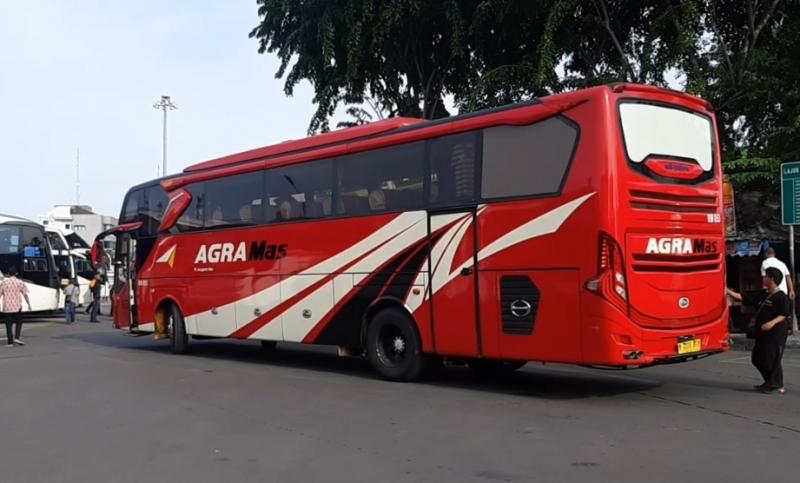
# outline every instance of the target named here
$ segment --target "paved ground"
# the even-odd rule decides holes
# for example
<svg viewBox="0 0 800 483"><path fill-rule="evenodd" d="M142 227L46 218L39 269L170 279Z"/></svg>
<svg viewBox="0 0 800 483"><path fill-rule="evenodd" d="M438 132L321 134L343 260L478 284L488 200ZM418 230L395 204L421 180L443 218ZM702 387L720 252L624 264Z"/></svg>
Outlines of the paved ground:
<svg viewBox="0 0 800 483"><path fill-rule="evenodd" d="M192 356L170 356L165 345L146 338L131 338L112 330L107 320L100 324L37 323L26 327L26 348L0 348L0 482L263 482L530 481L684 481L798 482L800 447L800 351L788 351L785 360L788 394L766 396L748 390L758 380L745 352L734 352L697 362L628 372L607 372L561 366L530 365L510 377L492 383L476 381L466 369L454 368L426 383L398 384L376 380L364 361L336 358L330 351L286 346L276 357L265 359L257 344L222 341L194 342Z"/></svg>

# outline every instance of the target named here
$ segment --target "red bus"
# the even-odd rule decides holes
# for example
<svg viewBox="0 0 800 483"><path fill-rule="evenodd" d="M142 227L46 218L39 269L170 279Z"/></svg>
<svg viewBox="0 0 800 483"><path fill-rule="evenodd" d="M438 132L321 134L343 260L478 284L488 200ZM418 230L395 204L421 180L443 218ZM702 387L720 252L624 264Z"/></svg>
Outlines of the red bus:
<svg viewBox="0 0 800 483"><path fill-rule="evenodd" d="M480 369L514 369L531 360L608 367L641 367L698 358L728 349L720 156L713 108L705 101L686 94L643 85L615 84L546 97L529 102L433 121L396 118L244 152L194 165L177 175L132 188L124 200L117 236L114 318L116 327L168 338L173 352L186 353L189 339L212 337L259 340L269 350L279 341L332 345L367 357L379 375L392 380L413 380L436 356L460 360Z"/></svg>

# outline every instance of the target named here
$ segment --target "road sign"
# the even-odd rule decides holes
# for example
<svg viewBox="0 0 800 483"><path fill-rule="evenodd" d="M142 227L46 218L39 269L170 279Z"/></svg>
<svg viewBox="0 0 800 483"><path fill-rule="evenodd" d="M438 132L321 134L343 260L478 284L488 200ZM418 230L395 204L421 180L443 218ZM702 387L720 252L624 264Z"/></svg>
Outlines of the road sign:
<svg viewBox="0 0 800 483"><path fill-rule="evenodd" d="M789 162L781 165L781 201L782 223L786 225L791 225L800 224L800 162Z"/></svg>

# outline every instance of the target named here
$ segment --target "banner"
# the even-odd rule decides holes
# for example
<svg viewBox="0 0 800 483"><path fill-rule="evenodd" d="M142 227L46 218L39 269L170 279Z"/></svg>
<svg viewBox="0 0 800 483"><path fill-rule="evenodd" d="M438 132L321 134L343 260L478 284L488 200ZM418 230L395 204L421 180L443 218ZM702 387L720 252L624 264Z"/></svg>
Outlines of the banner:
<svg viewBox="0 0 800 483"><path fill-rule="evenodd" d="M734 192L732 183L727 180L723 180L723 208L726 237L734 237L736 233L736 219L734 201Z"/></svg>

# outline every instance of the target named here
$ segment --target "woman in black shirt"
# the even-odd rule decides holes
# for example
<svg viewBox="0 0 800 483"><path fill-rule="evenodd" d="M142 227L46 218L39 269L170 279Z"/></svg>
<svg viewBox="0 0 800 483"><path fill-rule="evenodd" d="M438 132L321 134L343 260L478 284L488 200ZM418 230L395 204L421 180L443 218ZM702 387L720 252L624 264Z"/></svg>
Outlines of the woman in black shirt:
<svg viewBox="0 0 800 483"><path fill-rule="evenodd" d="M765 382L755 388L766 393L780 392L785 393L781 361L788 333L788 322L790 314L790 303L787 295L778 288L784 276L777 268L771 267L766 269L765 275L763 279L766 291L754 296L744 296L727 288L728 295L737 300L741 301L746 305L757 307L756 316L748 329L748 333L754 335L756 340L752 353L752 363L759 370Z"/></svg>

